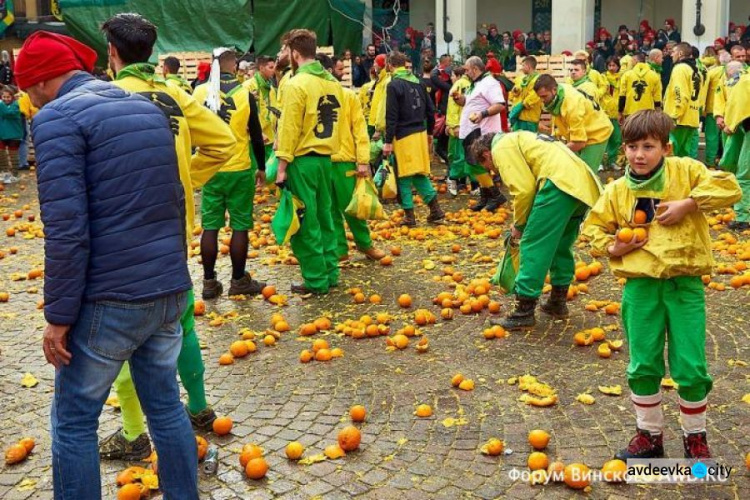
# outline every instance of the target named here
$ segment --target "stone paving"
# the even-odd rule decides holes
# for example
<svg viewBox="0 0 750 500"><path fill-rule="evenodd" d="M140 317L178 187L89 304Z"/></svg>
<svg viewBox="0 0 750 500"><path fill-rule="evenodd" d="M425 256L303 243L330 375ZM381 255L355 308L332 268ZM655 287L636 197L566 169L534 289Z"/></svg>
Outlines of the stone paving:
<svg viewBox="0 0 750 500"><path fill-rule="evenodd" d="M377 242L387 248L398 244L404 252L387 268L354 253L342 272L341 286L324 299L291 297L287 307L278 308L259 298L243 301L221 299L207 305L207 313L238 313L222 326L210 328L208 315L198 319L199 336L205 344L206 384L210 405L234 420L232 434L220 438L210 433L206 438L220 447L219 474L199 479L203 498L345 499L575 498L747 498L750 485L743 457L750 449L750 407L740 399L749 392L750 330L747 321L749 289L708 290L708 356L715 383L710 399L708 434L714 456L736 469L726 485L652 486L596 483L588 493L575 492L560 483L536 487L510 477L513 469L526 470L528 430L542 427L553 436L546 453L552 458L599 467L629 440L635 426L625 379L626 349L609 359L598 358L595 347L574 347L573 333L595 326L618 325L618 317L583 310L587 300L619 300L621 287L607 270L589 281L589 291L571 302L572 318L554 322L542 315L535 331L487 341L481 335L489 314L458 315L453 321L442 321L431 299L449 287L433 279L443 266L439 261L455 242L463 246L454 267L469 279L491 275L495 264L481 261L477 254L498 256L500 243L484 235L451 237L428 237L422 241L396 235L396 242ZM0 194L0 214L11 214L10 221L0 221L0 291L10 291L10 301L0 305L0 443L4 449L24 435L35 438L38 445L27 461L0 469L0 499L51 499L49 407L53 389L53 369L45 363L40 345L44 319L36 304L42 299L42 281L13 281L12 274L43 267L43 240L22 233L6 238L5 229L26 221L29 214L39 215L33 173ZM394 315L393 330L413 321L413 311L422 306L438 315L438 324L421 329L431 342L428 353L418 354L413 347L389 353L382 337L357 340L333 332L315 335L344 350L344 357L327 362L299 363L298 355L313 339L297 337L298 325L328 314L335 323L385 311ZM321 452L349 422L348 411L353 404L364 404L368 413L360 449L339 460L303 465L287 460L283 448L294 439L306 445L305 457ZM217 360L244 327L263 333L273 312L281 312L292 327L273 348L259 344L258 352L221 367ZM507 379L529 373L556 388L560 403L548 408L535 408L518 401L520 390ZM269 264L269 247L261 247L248 266L286 295L299 272L295 265ZM262 445L271 470L263 481L246 480L238 460L240 447L248 442ZM675 391L666 391L666 453L673 458L683 456ZM102 491L104 498L116 498L115 475L129 464L102 462ZM382 295L382 305L355 305L347 291L351 286ZM491 437L503 439L511 454L488 458L478 450ZM100 438L117 428L120 414L106 405L101 416ZM450 378L459 372L477 383L469 393L451 387ZM607 396L597 391L597 385L623 385L623 396ZM396 297L410 292L415 302L408 312L397 307ZM413 415L416 405L430 403L435 415L422 419ZM229 282L229 257L219 257L219 278ZM594 405L583 405L574 399L588 390L597 398ZM34 388L24 388L20 382L26 371L40 380ZM196 256L191 259L191 271L199 289L201 275ZM259 222L271 211L270 199L255 211ZM454 210L469 200L464 194L447 205ZM435 270L425 270L424 258L438 262ZM508 309L509 298L492 293ZM12 213L27 204L21 220ZM608 338L622 338L621 330L613 330ZM418 218L424 220L426 209L418 208ZM726 275L713 278L726 284Z"/></svg>

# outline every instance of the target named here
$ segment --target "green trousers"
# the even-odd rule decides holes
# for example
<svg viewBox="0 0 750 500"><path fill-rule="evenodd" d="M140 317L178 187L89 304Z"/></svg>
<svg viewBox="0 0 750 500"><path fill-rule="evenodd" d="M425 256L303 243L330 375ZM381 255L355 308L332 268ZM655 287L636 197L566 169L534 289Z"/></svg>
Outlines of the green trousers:
<svg viewBox="0 0 750 500"><path fill-rule="evenodd" d="M334 162L332 166L331 182L332 190L332 217L337 246L337 257L347 256L349 251L344 224L344 219L351 231L358 249L366 251L373 247L369 228L366 221L347 215L345 211L352 198L356 183L357 176L349 174L357 170L356 164L352 162Z"/></svg>
<svg viewBox="0 0 750 500"><path fill-rule="evenodd" d="M435 198L437 194L429 178L421 173L413 176L401 177L397 179L401 208L406 209L413 209L414 207L412 191L412 187L415 188L425 203L429 203Z"/></svg>
<svg viewBox="0 0 750 500"><path fill-rule="evenodd" d="M183 339L182 346L178 359L178 373L182 383L188 395L188 410L195 415L208 407L205 394L204 377L205 368L203 362L199 342L195 330L194 307L195 300L193 291L189 290L187 307L180 320L183 331ZM129 365L126 361L114 383L114 388L120 404L123 423L123 434L129 441L133 441L141 434L145 432L144 416L129 369Z"/></svg>
<svg viewBox="0 0 750 500"><path fill-rule="evenodd" d="M465 158L464 149L462 141L458 137L449 136L448 146L449 172L449 178L453 180L460 180L466 177L466 166L467 166Z"/></svg>
<svg viewBox="0 0 750 500"><path fill-rule="evenodd" d="M714 167L717 163L716 159L718 155L720 137L721 133L717 125L716 120L713 114L708 114L705 119L705 125L704 129L706 146L705 147L705 164L710 167Z"/></svg>
<svg viewBox="0 0 750 500"><path fill-rule="evenodd" d="M539 122L532 122L519 120L514 123L512 127L512 131L523 131L538 132Z"/></svg>
<svg viewBox="0 0 750 500"><path fill-rule="evenodd" d="M586 146L578 152L578 156L585 162L594 173L598 172L599 167L602 163L608 145L607 141L602 143L594 144Z"/></svg>
<svg viewBox="0 0 750 500"><path fill-rule="evenodd" d="M683 126L677 125L670 134L670 140L673 146L673 156L688 157L697 159L698 147L697 137L699 133L697 128Z"/></svg>
<svg viewBox="0 0 750 500"><path fill-rule="evenodd" d="M573 246L578 236L580 226L587 209L585 204L557 188L553 182L547 180L544 185L536 194L520 243L520 267L516 277L515 290L516 295L529 298L538 298L541 294L547 273L549 270L552 286L568 286L574 276L575 266Z"/></svg>
<svg viewBox="0 0 750 500"><path fill-rule="evenodd" d="M750 133L743 130L741 125L734 135L742 135L742 146L737 164L737 169L735 175L742 192L742 199L733 207L736 214L736 220L740 222L750 222Z"/></svg>
<svg viewBox="0 0 750 500"><path fill-rule="evenodd" d="M291 192L305 204L305 213L298 232L291 239L291 247L299 264L305 287L309 290L321 293L327 292L329 287L338 285L339 274L336 235L334 229L332 215L331 175L332 165L329 156L308 156L296 157L287 169L287 183Z"/></svg>
<svg viewBox="0 0 750 500"><path fill-rule="evenodd" d="M607 156L607 162L611 165L616 163L622 143L621 128L617 119L610 119L613 126L613 131L607 143L607 148L606 152Z"/></svg>
<svg viewBox="0 0 750 500"><path fill-rule="evenodd" d="M640 278L629 278L623 290L622 303L622 319L629 346L630 360L627 370L628 385L635 395L645 396L659 393L662 378L665 374L664 348L667 335L667 356L671 378L679 385L678 392L681 398L691 402L702 401L712 389L712 379L708 374L705 350L706 314L704 286L699 276L681 276L670 279Z"/></svg>

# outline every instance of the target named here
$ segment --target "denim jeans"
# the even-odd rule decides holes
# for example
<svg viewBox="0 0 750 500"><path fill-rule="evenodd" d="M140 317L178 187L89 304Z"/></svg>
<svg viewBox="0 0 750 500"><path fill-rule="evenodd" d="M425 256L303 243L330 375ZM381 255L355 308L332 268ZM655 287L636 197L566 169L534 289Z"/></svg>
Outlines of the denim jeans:
<svg viewBox="0 0 750 500"><path fill-rule="evenodd" d="M105 301L84 303L77 321L68 334L67 346L72 355L71 363L56 372L51 418L54 495L56 500L85 500L102 498L97 433L99 416L110 389L124 362L129 361L132 375L159 458L160 487L165 499L198 500L197 481L197 451L195 438L187 415L180 401L177 379L177 361L182 342L180 318L186 307L186 292L146 302Z"/></svg>

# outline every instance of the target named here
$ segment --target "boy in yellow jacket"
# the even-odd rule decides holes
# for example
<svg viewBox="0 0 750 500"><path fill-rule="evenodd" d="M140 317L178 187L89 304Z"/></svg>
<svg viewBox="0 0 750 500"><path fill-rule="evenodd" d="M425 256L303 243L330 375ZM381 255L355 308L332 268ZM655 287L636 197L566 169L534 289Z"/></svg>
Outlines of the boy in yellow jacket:
<svg viewBox="0 0 750 500"><path fill-rule="evenodd" d="M109 43L109 58L111 69L117 75L114 84L128 91L142 95L159 107L170 121L174 133L180 178L185 192L186 226L190 236L194 223L193 191L202 186L218 172L222 164L230 158L236 142L229 129L220 119L197 103L186 93L177 87L168 85L165 80L156 75L156 68L147 62L156 39L156 26L137 14L120 14L107 21L102 27ZM120 403L123 426L100 443L100 456L105 459L140 460L150 455L151 448L144 424L144 417L129 370L129 366L126 362L113 385ZM188 395L187 412L193 425L202 430L209 430L216 415L206 401L204 382L204 367L194 321L194 295L191 289L188 295L188 305L180 321L183 331L183 345L177 362L179 376ZM133 44L133 33L143 38L142 44ZM198 153L191 158L191 147L198 147Z"/></svg>
<svg viewBox="0 0 750 500"><path fill-rule="evenodd" d="M563 318L569 316L566 303L569 285L575 272L575 262L572 248L578 236L579 228L587 210L596 203L601 190L597 177L578 156L563 144L548 136L526 131L505 134L485 134L472 146L474 155L485 168L498 172L512 197L513 213L512 237L520 240L520 264L515 283L516 306L507 317L491 322L507 329L525 329L535 326L535 308L548 272L550 273L552 287L550 299L541 306L542 311L554 317Z"/></svg>
<svg viewBox="0 0 750 500"><path fill-rule="evenodd" d="M233 269L228 295L255 295L261 292L265 284L252 278L246 269L247 254L249 246L248 232L253 226L253 205L256 183L261 184L264 178L265 163L251 161L250 148L251 144L255 158L262 159L265 155L262 130L256 100L248 90L242 86L235 76L236 56L232 49L220 48L214 50L211 74L208 82L195 88L194 97L197 102L206 106L228 124L237 141L232 157L205 186L202 193L201 219L204 230L201 239L201 254L204 276L202 295L204 299L212 299L222 295L223 287L216 274L215 267L218 251L218 231L226 225L225 213L229 213L232 232L229 252Z"/></svg>
<svg viewBox="0 0 750 500"><path fill-rule="evenodd" d="M299 230L291 239L291 247L299 263L304 283L292 285L292 292L304 294L310 293L323 294L328 293L329 289L338 285L339 274L336 236L332 220L331 181L331 156L337 153L340 147L340 119L344 97L341 84L315 60L317 39L314 32L303 29L294 29L285 36L295 74L285 86L278 132L278 146L276 154L279 161L276 185L287 185L290 191L305 204L305 214Z"/></svg>
<svg viewBox="0 0 750 500"><path fill-rule="evenodd" d="M604 94L600 92L599 88L595 83L591 81L587 72L587 65L586 61L579 59L574 59L569 65L569 77L566 78L565 83L571 86L583 94L595 104L595 108L601 105L601 99Z"/></svg>
<svg viewBox="0 0 750 500"><path fill-rule="evenodd" d="M632 69L625 71L622 75L620 83L618 109L621 121L637 111L659 109L662 103L662 85L660 76L646 62L645 54L638 53L632 56L636 64Z"/></svg>
<svg viewBox="0 0 750 500"><path fill-rule="evenodd" d="M726 104L724 119L725 130L731 141L739 145L739 152L735 158L728 158L734 148L726 147L722 164L727 166L734 170L736 178L742 190L742 199L733 207L737 218L729 223L728 228L737 231L744 231L750 229L750 99L750 74L743 74L734 86Z"/></svg>
<svg viewBox="0 0 750 500"><path fill-rule="evenodd" d="M700 100L702 79L695 62L692 58L692 47L686 43L680 43L673 49L673 58L675 62L664 97L664 111L674 122L676 126L672 132L671 139L674 148L673 152L675 156L685 156L695 159L697 158L697 137L700 124L700 114L703 104Z"/></svg>
<svg viewBox="0 0 750 500"><path fill-rule="evenodd" d="M280 113L277 99L276 88L270 83L275 73L275 60L269 56L258 56L256 59L256 71L253 77L246 80L243 84L253 95L258 103L259 118L261 125L265 150L264 158L255 158L257 163L266 162L272 153L276 135L277 115Z"/></svg>
<svg viewBox="0 0 750 500"><path fill-rule="evenodd" d="M454 197L458 195L459 185L464 183L468 173L464 150L463 142L458 136L461 114L463 107L458 102L459 96L463 96L471 83L470 79L465 74L465 69L459 66L454 68L451 76L453 83L450 93L447 105L446 120L446 131L449 138L448 143L449 173L447 183L448 192Z"/></svg>
<svg viewBox="0 0 750 500"><path fill-rule="evenodd" d="M664 112L652 110L634 113L624 122L623 135L628 166L625 176L608 185L584 224L584 233L591 241L594 256L608 255L613 274L627 279L622 298L622 317L630 354L627 376L636 415L637 433L626 448L615 455L618 459L663 457L663 418L660 385L665 373L664 351L667 334L670 376L678 383L680 416L686 458L710 458L706 436L706 416L707 396L713 385L708 373L705 350L706 307L702 275L711 273L713 263L708 225L704 212L729 206L740 197L739 188L731 173L710 171L697 160L670 156L669 136L674 122ZM647 226L632 230L636 225Z"/></svg>
<svg viewBox="0 0 750 500"><path fill-rule="evenodd" d="M523 60L521 68L522 75L517 76L509 97L514 105L509 114L509 118L511 122L513 131L524 130L535 132L538 130L539 123L542 111L542 103L533 88L540 74L536 71L537 63L536 57L528 56Z"/></svg>
<svg viewBox="0 0 750 500"><path fill-rule="evenodd" d="M593 102L571 86L564 84L558 84L552 76L544 74L540 76L535 84L534 89L544 104L544 109L552 114L553 122L553 135L566 141L568 147L580 156L593 172L597 172L606 151L607 142L613 130L613 126L606 114Z"/></svg>
<svg viewBox="0 0 750 500"><path fill-rule="evenodd" d="M164 59L162 72L167 85L173 85L189 94L192 94L193 89L191 85L179 75L179 70L181 66L180 60L172 56L170 56Z"/></svg>

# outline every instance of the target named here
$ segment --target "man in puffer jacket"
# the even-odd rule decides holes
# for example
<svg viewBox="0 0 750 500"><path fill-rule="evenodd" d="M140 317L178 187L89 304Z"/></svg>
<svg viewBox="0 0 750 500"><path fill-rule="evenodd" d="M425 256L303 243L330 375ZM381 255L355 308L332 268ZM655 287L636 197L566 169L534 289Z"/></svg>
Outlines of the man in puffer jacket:
<svg viewBox="0 0 750 500"><path fill-rule="evenodd" d="M186 262L184 190L181 185L173 135L168 118L148 100L90 76L97 57L93 50L69 37L40 31L27 39L16 62L16 81L40 110L31 127L38 163L38 188L45 233L45 317L47 321L43 342L44 357L56 367L55 390L51 412L51 426L54 492L57 499L100 499L101 491L97 436L98 418L110 388L125 361L129 361L134 380L146 414L160 460L160 486L166 498L198 499L196 442L186 413L180 403L176 374L182 339L180 320L191 284Z"/></svg>

